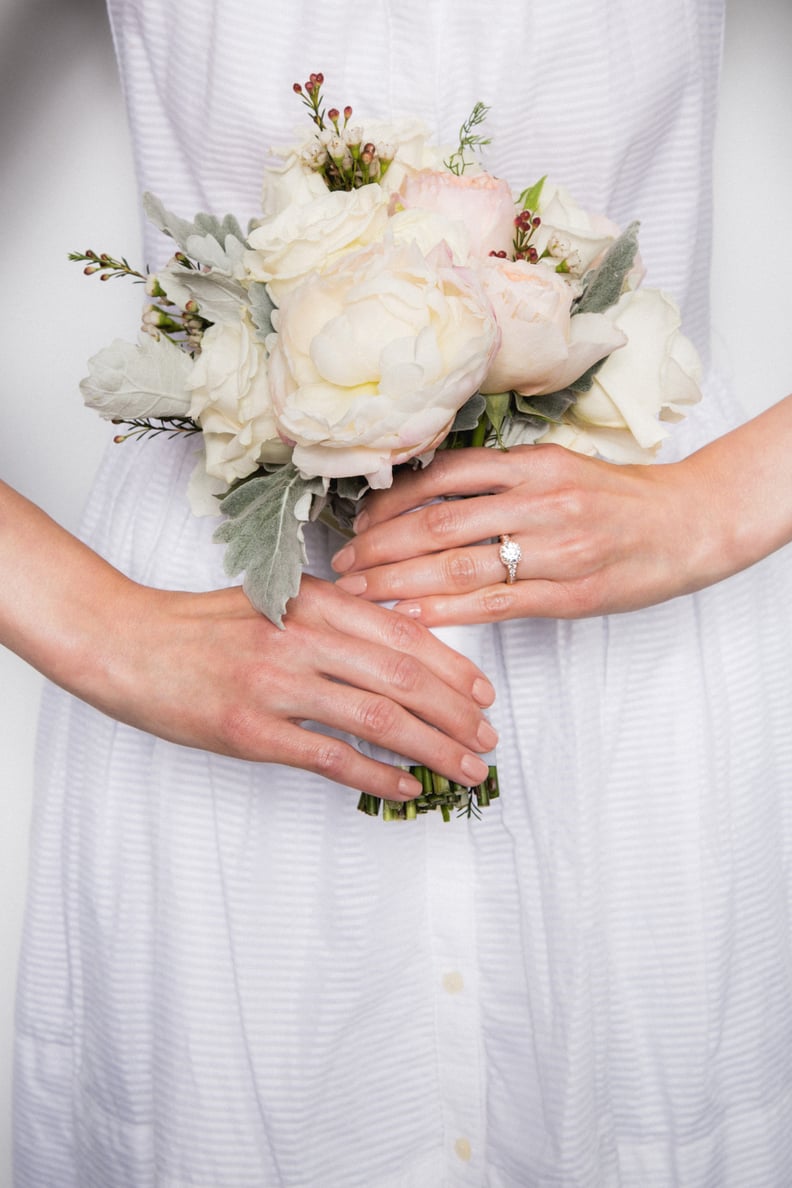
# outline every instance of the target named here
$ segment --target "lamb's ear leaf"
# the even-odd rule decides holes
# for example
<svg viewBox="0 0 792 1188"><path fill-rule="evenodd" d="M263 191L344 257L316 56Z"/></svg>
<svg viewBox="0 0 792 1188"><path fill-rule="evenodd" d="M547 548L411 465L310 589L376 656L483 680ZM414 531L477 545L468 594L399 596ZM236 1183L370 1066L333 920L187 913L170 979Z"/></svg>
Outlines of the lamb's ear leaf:
<svg viewBox="0 0 792 1188"><path fill-rule="evenodd" d="M627 228L610 246L600 264L583 278L583 293L575 304L574 313L601 313L616 303L623 292L625 279L632 268L638 249L638 238L639 222L633 222Z"/></svg>
<svg viewBox="0 0 792 1188"><path fill-rule="evenodd" d="M323 480L303 478L293 464L288 463L273 472L248 479L233 489L220 503L220 509L228 518L215 532L214 539L227 545L224 561L226 572L232 577L244 572L243 586L253 605L277 626L282 628L287 602L299 592L302 571L307 559L302 525L309 519L312 496L323 492Z"/></svg>

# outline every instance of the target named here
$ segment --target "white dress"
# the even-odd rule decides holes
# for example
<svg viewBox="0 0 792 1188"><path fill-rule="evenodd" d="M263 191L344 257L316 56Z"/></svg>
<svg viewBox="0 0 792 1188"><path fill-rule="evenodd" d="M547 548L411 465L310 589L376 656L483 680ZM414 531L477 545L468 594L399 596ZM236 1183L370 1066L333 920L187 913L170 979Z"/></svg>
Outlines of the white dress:
<svg viewBox="0 0 792 1188"><path fill-rule="evenodd" d="M228 760L167 744L115 722L53 689L44 704L30 899L19 992L16 1098L17 1188L531 1188L549 1185L580 1188L783 1188L792 1180L792 949L789 918L792 857L792 559L788 550L714 588L643 612L576 622L513 622L485 632L486 665L496 684L502 798L477 822L385 824L356 812L357 794L290 770ZM141 181L175 210L255 215L265 147L288 142L303 117L290 84L323 69L328 98L374 116L421 114L446 142L478 98L492 104L490 167L521 188L546 172L622 224L639 216L649 283L669 288L683 304L686 328L706 357L710 158L722 16L720 0L519 0L491 5L463 0L341 0L323 5L232 0L110 0ZM168 587L206 589L225 581L211 521L193 518L184 496L194 445L154 441L110 449L86 516L86 538L136 579ZM677 455L720 433L741 415L714 378L702 403L672 440ZM310 542L315 571L326 572L329 543L318 534ZM162 261L169 245L149 239L149 262Z"/></svg>

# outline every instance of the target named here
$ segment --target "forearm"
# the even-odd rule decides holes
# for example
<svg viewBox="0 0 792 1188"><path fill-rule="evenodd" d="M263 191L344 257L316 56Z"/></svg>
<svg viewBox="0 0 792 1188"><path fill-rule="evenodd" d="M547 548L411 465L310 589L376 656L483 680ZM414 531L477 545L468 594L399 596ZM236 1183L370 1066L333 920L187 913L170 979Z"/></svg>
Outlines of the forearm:
<svg viewBox="0 0 792 1188"><path fill-rule="evenodd" d="M362 607L328 583L305 577L299 596L290 602L286 630L280 631L254 609L240 587L197 593L156 590L126 578L21 496L0 482L0 641L56 682L110 716L171 741L255 761L287 763L393 800L418 795L421 785L398 768L370 759L349 743L301 728L300 723L311 720L391 749L398 747L457 782L476 783L487 776L487 765L477 754L492 749L496 736L481 712L494 696L490 684L471 663L420 628L381 608Z"/></svg>
<svg viewBox="0 0 792 1188"><path fill-rule="evenodd" d="M711 564L719 570L717 577L727 576L749 566L792 540L792 466L789 459L789 450L792 439L792 396L788 396L752 420L706 446L681 464L693 482L691 493L699 503L706 501L706 508L691 508L697 517L703 511L702 526L709 533L713 554Z"/></svg>
<svg viewBox="0 0 792 1188"><path fill-rule="evenodd" d="M677 463L619 466L552 446L516 447L504 454L491 450L448 451L427 468L368 498L357 537L333 559L341 588L374 601L396 600L398 610L429 625L540 616L573 617L630 611L703 588L745 569L792 539L792 470L788 459L792 430L792 395L749 422ZM497 544L486 543L507 532L522 548L516 583L507 586ZM468 498L446 502L451 494Z"/></svg>
<svg viewBox="0 0 792 1188"><path fill-rule="evenodd" d="M84 696L101 676L111 648L113 618L122 613L126 594L134 587L132 583L33 504L0 481L0 641L54 681Z"/></svg>

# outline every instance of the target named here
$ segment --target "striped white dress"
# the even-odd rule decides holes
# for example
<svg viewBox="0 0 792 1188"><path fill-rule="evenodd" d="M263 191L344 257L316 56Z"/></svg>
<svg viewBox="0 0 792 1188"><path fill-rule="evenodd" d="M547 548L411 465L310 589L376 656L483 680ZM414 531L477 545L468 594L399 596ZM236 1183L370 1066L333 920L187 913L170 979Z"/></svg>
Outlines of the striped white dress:
<svg viewBox="0 0 792 1188"><path fill-rule="evenodd" d="M576 623L515 622L481 633L486 663L496 683L503 798L478 821L387 826L355 812L356 794L289 770L230 761L156 741L52 690L45 703L30 896L17 1020L17 1188L535 1188L781 1188L792 1182L792 949L789 918L792 857L792 560L788 551L709 591L640 613ZM421 114L448 141L477 98L492 104L490 167L521 187L548 171L586 203L623 223L639 216L649 282L671 289L684 305L686 326L706 357L710 155L722 16L720 0L510 0L347 0L318 4L245 0L110 0L141 181L176 211L255 214L265 147L288 140L301 115L290 84L323 69L329 97L372 115ZM86 518L86 538L135 578L168 587L209 588L225 580L211 522L193 518L183 495L195 446L155 441L109 453ZM740 415L714 378L704 401L673 441L678 454L721 432ZM310 541L315 570L325 571L329 544L318 534ZM169 248L148 240L152 264Z"/></svg>

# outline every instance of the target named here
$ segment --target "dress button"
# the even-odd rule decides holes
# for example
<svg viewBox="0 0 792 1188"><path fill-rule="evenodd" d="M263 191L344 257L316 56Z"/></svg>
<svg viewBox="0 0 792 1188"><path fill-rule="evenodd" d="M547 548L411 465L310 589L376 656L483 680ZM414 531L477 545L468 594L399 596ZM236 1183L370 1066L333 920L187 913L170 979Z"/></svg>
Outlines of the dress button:
<svg viewBox="0 0 792 1188"><path fill-rule="evenodd" d="M442 979L442 984L445 991L450 994L456 994L461 993L464 989L464 980L462 974L456 970L445 973Z"/></svg>
<svg viewBox="0 0 792 1188"><path fill-rule="evenodd" d="M459 1159L466 1162L471 1159L472 1152L470 1142L465 1138L459 1138L455 1141L454 1146L455 1152Z"/></svg>

